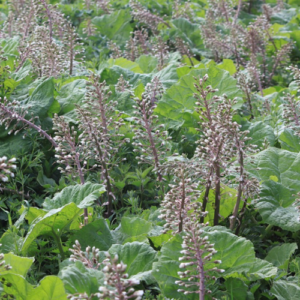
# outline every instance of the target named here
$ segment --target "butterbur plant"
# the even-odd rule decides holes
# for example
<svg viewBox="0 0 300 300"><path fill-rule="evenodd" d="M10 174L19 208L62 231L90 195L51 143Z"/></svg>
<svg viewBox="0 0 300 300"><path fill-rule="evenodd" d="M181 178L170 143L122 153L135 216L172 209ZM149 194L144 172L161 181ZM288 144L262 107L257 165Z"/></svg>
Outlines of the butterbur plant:
<svg viewBox="0 0 300 300"><path fill-rule="evenodd" d="M136 290L132 286L138 285L141 281L134 279L128 279L128 275L126 272L127 265L122 262L123 261L119 262L119 258L117 254L113 257L107 252L105 252L106 258L102 262L105 266L102 270L105 274L105 286L99 287L100 296L99 294L99 299L122 300L133 299L137 300L141 300L144 293L142 290Z"/></svg>
<svg viewBox="0 0 300 300"><path fill-rule="evenodd" d="M95 298L110 300L125 300L130 299L141 300L144 292L141 290L135 290L132 286L138 285L141 281L134 279L128 279L128 275L126 271L127 266L123 262L119 262L119 258L117 254L113 257L107 252L105 252L105 259L99 264L99 249L88 246L85 252L81 250L80 242L76 240L72 249L69 249L72 253L69 260L72 262L81 261L86 268L90 268L100 270L105 274L105 280L103 285L99 287L99 292L88 295L86 293L80 294L73 294L68 296L68 299L74 300L85 299L90 300Z"/></svg>
<svg viewBox="0 0 300 300"><path fill-rule="evenodd" d="M258 186L257 182L251 180L245 170L245 159L248 154L256 153L256 146L246 144L250 138L247 137L248 131L240 132L240 125L232 120L233 114L233 106L236 100L230 100L224 95L221 97L213 95L217 90L204 83L209 79L206 74L203 79L199 79L195 85L197 92L194 96L198 101L196 103L196 110L199 114L200 122L199 124L203 134L197 142L198 145L195 152L195 156L199 161L201 167L206 166L203 176L205 183L205 190L203 200L203 210L205 212L210 190L214 188L215 198L214 226L218 224L220 207L221 193L221 179L226 180L226 175L233 175L229 168L233 162L235 157L237 157L237 166L233 168L237 173L237 178L231 181L237 181L237 198L231 219L231 223L230 227L233 231L241 202L248 200L243 198L243 193L247 194L248 188L252 191ZM200 222L203 222L203 217Z"/></svg>
<svg viewBox="0 0 300 300"><path fill-rule="evenodd" d="M168 140L172 138L168 136L168 132L164 130L164 124L158 125L158 116L153 113L156 107L156 103L162 94L162 87L157 78L154 78L151 83L147 84L145 91L142 95L141 99L137 98L136 101L134 121L132 125L135 136L134 139L135 152L141 152L142 154L137 157L140 163L147 163L153 165L159 182L163 181L161 166L167 154L170 150L168 146Z"/></svg>
<svg viewBox="0 0 300 300"><path fill-rule="evenodd" d="M87 156L95 160L96 164L101 168L103 182L106 188L108 201L107 206L107 214L109 217L112 213L112 208L114 197L112 183L112 179L110 175L110 167L117 164L116 155L119 148L128 140L125 140L123 135L119 133L119 129L123 125L123 121L117 111L117 102L109 99L111 93L106 85L106 82L100 82L100 77L94 74L91 74L89 81L90 86L87 93L84 107L77 107L80 120L79 128L81 131L79 138L85 146Z"/></svg>
<svg viewBox="0 0 300 300"><path fill-rule="evenodd" d="M20 56L18 69L22 66L27 59L31 59L33 69L39 77L46 76L52 76L56 77L68 70L70 75L72 75L74 66L74 61L77 56L82 53L81 45L78 41L78 36L71 24L57 8L44 0L25 0L20 15L12 6L11 11L11 18L6 21L5 30L11 34L15 32L21 36L20 47L19 45Z"/></svg>
<svg viewBox="0 0 300 300"><path fill-rule="evenodd" d="M153 33L157 33L157 28L160 23L162 23L166 25L166 26L170 28L170 25L166 22L165 22L163 18L154 14L153 14L142 6L138 1L134 0L130 0L129 4L132 9L131 13L134 18L140 22L145 24L151 29Z"/></svg>
<svg viewBox="0 0 300 300"><path fill-rule="evenodd" d="M198 185L194 178L198 179L199 175L192 161L181 162L177 160L173 163L167 163L167 167L174 176L173 183L169 184L170 190L165 196L161 204L161 213L160 218L166 221L164 225L164 231L165 233L170 230L175 234L182 231L186 229L186 220L188 220L188 216L189 212L194 211L200 203L196 202L200 195L200 191L196 189Z"/></svg>
<svg viewBox="0 0 300 300"><path fill-rule="evenodd" d="M29 35L31 31L33 31L36 24L35 16L36 14L36 8L38 8L34 4L33 0L25 0L23 1L15 0L11 2L9 8L9 12L7 20L5 21L3 31L10 37L16 34L20 36L22 40L26 39Z"/></svg>
<svg viewBox="0 0 300 300"><path fill-rule="evenodd" d="M283 105L283 117L287 125L294 130L297 135L300 135L300 103L297 96L296 95L292 95L289 93L287 93L284 98L285 102ZM300 86L300 70L296 67L291 66L287 69L291 70L294 77L296 83Z"/></svg>
<svg viewBox="0 0 300 300"><path fill-rule="evenodd" d="M181 38L177 37L176 40L175 45L177 49L180 53L183 56L187 56L190 62L191 66L195 66L194 65L192 58L193 56L191 52L189 47L186 42L184 42Z"/></svg>
<svg viewBox="0 0 300 300"><path fill-rule="evenodd" d="M146 55L150 53L151 51L150 52L151 47L149 41L149 37L147 29L143 28L139 30L136 30L134 33L134 41L136 46L138 50L139 55L144 54Z"/></svg>
<svg viewBox="0 0 300 300"><path fill-rule="evenodd" d="M252 90L254 90L255 86L252 81L251 78L244 73L238 72L236 78L237 76L238 84L239 86L244 93L246 100L247 105L249 109L251 119L255 118L254 117L254 113L252 99Z"/></svg>
<svg viewBox="0 0 300 300"><path fill-rule="evenodd" d="M109 14L111 12L110 5L110 1L104 0L93 0L95 1L87 0L83 0L84 4L87 10L90 10L92 6L92 4L96 4L96 7L101 9L105 14Z"/></svg>
<svg viewBox="0 0 300 300"><path fill-rule="evenodd" d="M168 45L164 42L162 38L159 36L156 41L153 47L153 51L154 55L158 58L158 69L161 70L165 65L169 56L169 49Z"/></svg>
<svg viewBox="0 0 300 300"><path fill-rule="evenodd" d="M34 32L31 37L29 44L24 47L24 52L21 52L22 60L26 59L24 53L26 50L27 58L32 59L32 65L33 69L39 77L48 76L58 77L62 73L66 71L68 67L68 63L65 57L65 53L63 47L54 42L52 38L49 40L49 29L44 26L36 26ZM30 52L27 51L27 47L30 47Z"/></svg>
<svg viewBox="0 0 300 300"><path fill-rule="evenodd" d="M60 164L62 164L66 166L57 168L64 174L71 174L73 178L79 177L81 184L84 184L84 176L85 170L84 166L88 163L85 161L83 161L82 148L80 141L78 142L77 136L77 132L74 126L70 126L62 117L55 115L53 119L53 129L56 131L54 139L57 143L57 147L55 148L57 161ZM87 157L84 158L87 159Z"/></svg>
<svg viewBox="0 0 300 300"><path fill-rule="evenodd" d="M130 91L132 86L129 82L125 80L122 74L121 74L115 87L115 89L117 92L122 93L126 91Z"/></svg>
<svg viewBox="0 0 300 300"><path fill-rule="evenodd" d="M299 134L300 122L300 118L299 120L300 114L300 110L299 112L300 107L299 106L299 102L294 95L288 94L284 97L284 100L286 100L286 104L284 107L283 116L285 120L285 121L288 125L290 127L296 131L296 134Z"/></svg>
<svg viewBox="0 0 300 300"><path fill-rule="evenodd" d="M112 41L108 41L107 45L109 50L111 51L110 56L112 59L116 59L122 57L122 52L120 48L117 44Z"/></svg>
<svg viewBox="0 0 300 300"><path fill-rule="evenodd" d="M78 240L76 240L74 246L73 244L73 248L68 249L72 253L69 259L72 262L81 261L84 265L86 268L99 269L101 265L99 262L99 249L97 248L88 246L85 252L81 250L81 246Z"/></svg>
<svg viewBox="0 0 300 300"><path fill-rule="evenodd" d="M48 37L51 42L55 35L56 36L62 34L61 30L63 29L63 25L65 21L64 19L64 15L57 9L57 7L50 4L45 0L33 0L33 2L36 7L37 12L36 13L36 17L46 25L49 30L49 35Z"/></svg>
<svg viewBox="0 0 300 300"><path fill-rule="evenodd" d="M134 38L131 37L126 43L125 48L126 49L124 55L128 60L135 61L135 59L139 56L137 47L136 47L135 43Z"/></svg>
<svg viewBox="0 0 300 300"><path fill-rule="evenodd" d="M196 80L195 87L198 91L193 95L197 99L196 106L196 112L198 112L200 121L199 125L201 129L196 130L201 130L203 134L197 142L198 145L195 152L195 156L200 162L199 168L204 169L203 176L205 183L205 189L202 208L205 212L210 190L214 187L215 193L215 205L214 224L217 225L219 220L219 216L221 193L221 179L227 171L228 163L234 155L234 151L231 143L232 141L228 132L228 125L231 124L232 114L232 107L230 102L227 98L214 95L217 90L206 84L209 75L206 75L202 78ZM204 218L201 218L201 222L203 222Z"/></svg>
<svg viewBox="0 0 300 300"><path fill-rule="evenodd" d="M172 11L172 17L173 19L180 18L185 18L189 20L190 21L192 21L194 17L194 12L189 1L184 1L184 3L185 4L181 5L181 1L175 0L174 2L173 0Z"/></svg>
<svg viewBox="0 0 300 300"><path fill-rule="evenodd" d="M204 235L204 230L205 224L199 224L199 214L204 214L196 209L191 217L186 218L185 223L185 231L183 235L182 252L183 256L179 258L180 263L179 267L184 270L177 273L181 279L175 282L180 287L177 292L181 292L186 295L194 293L199 294L199 300L204 300L206 294L210 294L211 292L208 287L211 280L215 280L218 273L222 273L225 271L216 267L209 269L204 268L206 263L212 261L217 265L222 262L219 260L213 260L213 255L218 252L214 249L214 245L209 242L208 237Z"/></svg>
<svg viewBox="0 0 300 300"><path fill-rule="evenodd" d="M87 160L90 158L84 154L85 145L82 140L78 141L77 136L77 132L74 126L70 127L68 123L62 117L55 115L53 119L53 128L56 132L54 139L58 145L55 148L56 153L57 163L63 165L58 168L62 174L71 175L73 179L79 178L81 184L83 185L85 182L84 175L87 170ZM84 224L88 224L88 211L86 207L84 210Z"/></svg>
<svg viewBox="0 0 300 300"><path fill-rule="evenodd" d="M233 1L221 0L212 0L208 1L209 8L206 12L205 23L201 26L201 30L205 45L212 51L213 56L216 61L219 61L224 58L234 57L236 60L238 70L242 62L243 52L242 45L244 32L244 28L240 24L236 22L240 11L240 2L236 13L234 9L235 4ZM228 33L225 36L224 32Z"/></svg>
<svg viewBox="0 0 300 300"><path fill-rule="evenodd" d="M232 148L236 151L237 161L237 165L234 170L238 173L238 177L233 180L238 182L237 187L237 197L236 201L230 221L230 229L233 230L237 219L238 218L239 208L242 201L244 202L243 209L245 209L248 198L256 195L259 191L259 182L255 179L250 178L249 174L245 171L245 161L248 155L253 154L257 152L256 145L247 144L247 140L248 141L252 139L248 137L249 131L240 131L240 125L235 122L228 123L227 130L232 139ZM241 223L241 220L238 221Z"/></svg>
<svg viewBox="0 0 300 300"><path fill-rule="evenodd" d="M141 30L137 30L132 33L134 35L127 42L125 46L125 50L124 55L129 60L133 61L141 55L144 54L148 54L151 52L149 43L148 38L148 31L142 28Z"/></svg>
<svg viewBox="0 0 300 300"><path fill-rule="evenodd" d="M21 299L124 300L210 300L274 299L297 300L300 287L300 254L297 248L300 226L300 133L300 38L298 29L300 0L43 0L2 0L0 6L0 222L0 299ZM279 264L277 257L285 261Z"/></svg>
<svg viewBox="0 0 300 300"><path fill-rule="evenodd" d="M65 22L64 35L62 40L64 43L64 51L68 57L69 75L73 74L74 67L74 63L76 58L77 57L83 53L83 49L81 44L79 42L79 37L75 29L70 22Z"/></svg>

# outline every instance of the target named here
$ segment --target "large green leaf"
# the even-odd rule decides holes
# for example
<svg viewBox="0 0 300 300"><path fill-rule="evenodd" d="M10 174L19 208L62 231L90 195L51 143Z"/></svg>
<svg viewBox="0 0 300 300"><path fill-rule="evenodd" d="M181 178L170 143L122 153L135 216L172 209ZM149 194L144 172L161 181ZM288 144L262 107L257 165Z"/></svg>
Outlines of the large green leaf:
<svg viewBox="0 0 300 300"><path fill-rule="evenodd" d="M225 231L212 227L207 229L204 235L208 235L209 241L214 244L214 248L218 252L214 255L214 259L223 261L218 267L226 270L222 275L225 277L238 277L242 279L253 281L263 278L268 279L274 277L277 273L277 268L266 261L256 258L254 248L252 244L249 240L237 236L227 231ZM208 268L213 268L214 264L210 262L205 266Z"/></svg>
<svg viewBox="0 0 300 300"><path fill-rule="evenodd" d="M34 220L40 217L40 218L44 216L47 212L42 209L35 207L24 208L24 206L23 205L22 210L25 209L27 210L26 216L25 217L29 224L32 224Z"/></svg>
<svg viewBox="0 0 300 300"><path fill-rule="evenodd" d="M207 73L210 78L206 81L206 85L210 85L219 90L214 94L221 95L226 94L229 98L233 98L237 97L241 102L242 92L237 88L236 81L228 72L213 66L207 69L192 70L189 74L182 76L178 82L166 91L162 100L158 102L156 112L166 118L178 121L180 120L184 120L184 126L189 127L197 127L197 123L199 120L194 110L196 99L192 96L196 91L194 84L195 82L194 77L201 78ZM211 98L211 95L207 96Z"/></svg>
<svg viewBox="0 0 300 300"><path fill-rule="evenodd" d="M16 72L13 73L12 76L13 79L18 82L22 80L27 77L30 73L31 69L31 62L28 60L26 60L22 67Z"/></svg>
<svg viewBox="0 0 300 300"><path fill-rule="evenodd" d="M170 232L156 236L152 236L148 237L151 241L153 245L155 248L159 248L164 244L170 240L173 236L171 232L170 230Z"/></svg>
<svg viewBox="0 0 300 300"><path fill-rule="evenodd" d="M134 242L130 243L126 243L125 245L120 245L114 244L108 251L112 256L116 254L118 255L120 261L127 265L126 273L128 273L129 277L145 281L147 285L155 282L155 281L151 273L152 271L152 265L156 258L157 253L151 246L144 243L138 242Z"/></svg>
<svg viewBox="0 0 300 300"><path fill-rule="evenodd" d="M33 288L31 284L27 282L23 276L15 274L6 274L0 276L0 280L3 282L4 292L8 294L12 295L16 298L13 299L22 300L29 300L28 295L32 292Z"/></svg>
<svg viewBox="0 0 300 300"><path fill-rule="evenodd" d="M300 299L300 288L299 283L295 282L290 282L283 280L279 280L274 282L272 287L271 290L272 294L276 296L278 300L293 300Z"/></svg>
<svg viewBox="0 0 300 300"><path fill-rule="evenodd" d="M158 262L153 262L153 268L152 273L154 277L157 281L159 285L160 289L165 297L177 299L182 299L195 300L200 298L192 294L188 295L184 295L181 293L177 292L179 286L174 282L180 279L178 273L180 270L179 265L180 263L178 259L181 257L180 251L182 250L181 245L182 241L181 237L177 236L168 242L163 245L159 254L158 258Z"/></svg>
<svg viewBox="0 0 300 300"><path fill-rule="evenodd" d="M282 229L289 230L294 232L300 230L300 224L298 220L299 214L293 205L295 198L292 194L295 194L295 190L290 189L284 186L282 183L276 182L272 180L268 180L263 183L261 189L260 198L255 201L255 205L259 212L262 217L263 221L268 224L281 227Z"/></svg>
<svg viewBox="0 0 300 300"><path fill-rule="evenodd" d="M163 69L156 73L155 72L150 74L144 74L136 73L131 70L115 65L110 68L106 68L102 71L101 75L101 79L106 81L109 84L115 85L118 81L118 80L122 74L124 78L128 82L135 87L141 84L145 86L150 82L153 77L157 76L164 87L168 88L176 83L178 79L177 72L176 73L177 65L175 64L170 64Z"/></svg>
<svg viewBox="0 0 300 300"><path fill-rule="evenodd" d="M251 144L257 145L257 146L261 147L266 138L266 140L269 144L270 146L274 146L276 138L272 127L268 125L263 122L259 121L259 122L252 123L248 129L251 132L247 135L252 139L248 142Z"/></svg>
<svg viewBox="0 0 300 300"><path fill-rule="evenodd" d="M23 106L31 113L35 116L39 116L41 118L45 117L54 100L54 81L52 77L46 79L35 88L30 98L23 103Z"/></svg>
<svg viewBox="0 0 300 300"><path fill-rule="evenodd" d="M85 267L82 262L78 261L73 264L71 264L65 267L59 272L58 277L63 281L65 289L69 294L82 293L86 292L88 295L98 292L99 286L103 284L104 276L103 272L93 269Z"/></svg>
<svg viewBox="0 0 300 300"><path fill-rule="evenodd" d="M121 223L119 226L112 234L116 237L115 238L120 244L132 241L147 241L147 236L150 231L151 231L152 227L152 223L138 217L124 217L121 219Z"/></svg>
<svg viewBox="0 0 300 300"><path fill-rule="evenodd" d="M98 17L93 18L92 22L97 28L101 35L104 35L108 37L108 39L116 41L121 44L126 42L130 38L130 34L134 27L130 24L131 18L130 12L127 10L117 10L109 15L105 15Z"/></svg>
<svg viewBox="0 0 300 300"><path fill-rule="evenodd" d="M285 128L281 134L279 136L279 143L281 144L281 148L292 152L300 152L300 137L294 134L293 130L286 128Z"/></svg>
<svg viewBox="0 0 300 300"><path fill-rule="evenodd" d="M73 186L69 186L65 187L62 191L56 194L52 199L46 198L43 204L44 209L48 211L52 209L59 208L69 203L74 203L80 208L85 208L94 204L94 201L98 199L100 195L104 193L105 189L103 185L99 184L95 184L90 182L86 182L85 184L78 184Z"/></svg>
<svg viewBox="0 0 300 300"><path fill-rule="evenodd" d="M108 225L105 219L99 219L94 222L90 223L79 230L76 230L74 234L71 238L72 245L77 239L79 242L84 250L87 246L94 246L100 250L107 250L116 242L112 233L109 229Z"/></svg>
<svg viewBox="0 0 300 300"><path fill-rule="evenodd" d="M227 279L232 277L241 279L247 282L251 281L255 281L262 278L267 279L274 277L277 273L277 268L268 262L256 258L254 248L251 242L243 238L237 236L233 234L226 229L219 226L219 227L206 228L204 235L208 236L209 241L214 244L214 247L217 252L214 256L214 260L221 260L222 262L218 267L226 271L221 276ZM181 249L182 238L178 235L162 246L158 262L153 263L153 274L159 284L161 290L165 297L179 299L186 299L190 300L199 299L194 295L184 295L177 292L178 287L174 282L179 279L177 272L180 271L178 258L182 256L180 253ZM204 265L206 270L214 268L215 264L213 262L209 262Z"/></svg>
<svg viewBox="0 0 300 300"><path fill-rule="evenodd" d="M55 238L59 237L64 231L69 229L74 221L78 223L78 218L82 211L81 209L77 207L74 203L70 203L60 208L51 210L45 215L41 218L37 218L31 225L29 229L26 237L23 244L22 251L24 253L26 253L28 249L31 244L38 236L45 235L52 236Z"/></svg>
<svg viewBox="0 0 300 300"><path fill-rule="evenodd" d="M298 192L300 189L300 154L295 153L280 149L271 147L254 156L254 160L253 164L248 164L248 172L249 172L260 181L264 181L274 177L271 176L276 176L278 182L283 184L285 187L297 190Z"/></svg>
<svg viewBox="0 0 300 300"><path fill-rule="evenodd" d="M24 134L20 133L17 135L9 136L5 138L1 138L0 141L0 155L1 157L5 155L7 156L20 155L20 152L25 153L31 149L32 147L32 143L30 139L22 139L23 135Z"/></svg>
<svg viewBox="0 0 300 300"><path fill-rule="evenodd" d="M101 75L101 79L106 81L109 84L115 85L118 81L118 80L122 74L124 78L124 79L134 86L134 87L139 85L141 82L144 86L151 81L151 77L150 74L145 74L135 73L132 71L115 65L110 68L106 68L102 71Z"/></svg>
<svg viewBox="0 0 300 300"><path fill-rule="evenodd" d="M278 12L273 14L272 16L272 20L274 23L281 24L285 24L289 22L292 18L296 16L298 11L294 8L291 8L287 9L282 9Z"/></svg>
<svg viewBox="0 0 300 300"><path fill-rule="evenodd" d="M223 62L217 65L218 68L228 71L231 76L235 74L237 70L236 71L236 67L233 61L234 60L227 59L223 59Z"/></svg>
<svg viewBox="0 0 300 300"><path fill-rule="evenodd" d="M199 48L203 48L203 43L199 29L199 25L197 24L192 23L188 20L184 18L180 18L172 20L172 23L174 27L171 31L170 33L170 37L174 39L174 38L178 36L184 40L186 42L192 47L192 51L199 54Z"/></svg>
<svg viewBox="0 0 300 300"><path fill-rule="evenodd" d="M45 276L40 282L39 286L32 290L29 294L27 299L34 300L41 300L39 299L48 300L67 300L67 294L66 294L63 281L59 278L55 276Z"/></svg>
<svg viewBox="0 0 300 300"><path fill-rule="evenodd" d="M116 59L109 59L108 62L109 66L111 67L115 65L131 71L135 73L139 73L142 74L143 72L138 63L137 62L133 62L124 58L118 58Z"/></svg>
<svg viewBox="0 0 300 300"><path fill-rule="evenodd" d="M84 99L86 90L85 85L86 87L86 80L82 79L78 79L73 81L62 86L62 87L59 92L57 99L60 105L61 109L61 113L66 113L74 109L75 108L75 104L81 104Z"/></svg>
<svg viewBox="0 0 300 300"><path fill-rule="evenodd" d="M1 274L2 275L9 273L11 273L25 277L29 269L33 263L34 262L34 258L21 257L17 256L12 253L9 253L4 255L5 264L8 264L13 268L7 271L2 271Z"/></svg>
<svg viewBox="0 0 300 300"><path fill-rule="evenodd" d="M144 73L150 73L156 68L158 64L158 60L156 57L148 55L141 55L136 61Z"/></svg>
<svg viewBox="0 0 300 300"><path fill-rule="evenodd" d="M228 278L225 282L225 286L230 300L247 300L247 296L248 286L241 280L237 278Z"/></svg>
<svg viewBox="0 0 300 300"><path fill-rule="evenodd" d="M298 247L296 243L286 244L288 243L275 247L270 250L265 258L265 260L270 262L275 266L281 269L287 270L288 268L289 261L292 255Z"/></svg>
<svg viewBox="0 0 300 300"><path fill-rule="evenodd" d="M263 182L260 198L257 200L256 205L262 217L264 222L273 225L278 226L284 229L292 231L296 231L300 229L300 224L298 220L298 214L292 204L293 204L295 198L293 195L300 191L300 154L276 148L271 147L255 155L252 164L247 164L248 172L259 180Z"/></svg>
<svg viewBox="0 0 300 300"><path fill-rule="evenodd" d="M2 253L6 253L13 252L18 253L20 248L22 244L23 238L17 234L16 230L14 230L8 229L2 236L0 240L0 244L1 244L0 248L0 252Z"/></svg>
<svg viewBox="0 0 300 300"><path fill-rule="evenodd" d="M19 39L15 35L15 37L4 40L1 46L2 46L2 50L4 54L8 55L9 54L18 54Z"/></svg>

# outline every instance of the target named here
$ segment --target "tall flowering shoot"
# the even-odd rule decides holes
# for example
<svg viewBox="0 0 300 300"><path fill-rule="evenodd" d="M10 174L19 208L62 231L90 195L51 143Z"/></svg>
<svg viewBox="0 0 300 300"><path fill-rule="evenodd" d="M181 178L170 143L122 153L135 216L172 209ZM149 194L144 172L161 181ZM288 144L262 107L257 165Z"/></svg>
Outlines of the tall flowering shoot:
<svg viewBox="0 0 300 300"><path fill-rule="evenodd" d="M229 0L208 0L209 9L206 11L205 22L201 27L201 30L205 46L210 49L215 61L220 61L224 58L231 58L235 60L238 72L244 67L247 71L263 96L263 89L270 84L279 67L287 64L289 60L289 56L293 48L293 44L288 41L280 47L274 42L275 38L270 21L273 13L277 11L278 7L271 8L268 4L262 6L264 14L260 15L246 27L238 18L241 11L243 1L239 0L237 7L235 1Z"/></svg>
<svg viewBox="0 0 300 300"><path fill-rule="evenodd" d="M145 91L142 95L141 99L136 98L135 115L132 126L135 134L134 139L135 152L142 152L137 158L140 163L147 163L154 166L154 170L158 177L159 182L163 181L162 169L161 168L167 153L171 150L168 146L168 140L171 139L168 135L168 131L164 130L165 126L164 124L158 125L158 116L153 113L156 107L156 103L161 97L163 92L163 88L158 78L154 78L151 83L147 84Z"/></svg>
<svg viewBox="0 0 300 300"><path fill-rule="evenodd" d="M99 299L124 300L130 299L141 300L144 292L140 290L135 291L134 286L140 284L139 280L132 279L128 279L128 275L126 272L127 265L122 262L123 261L119 262L119 258L117 254L113 257L106 251L106 258L102 263L106 266L102 270L105 274L105 281L104 284L106 285L99 288L100 296L99 294Z"/></svg>
<svg viewBox="0 0 300 300"><path fill-rule="evenodd" d="M100 252L98 248L88 246L85 252L81 250L80 242L76 240L71 251L70 261L74 262L81 261L85 267L102 271L105 275L104 283L99 288L99 292L89 295L85 293L68 295L68 298L74 300L85 299L89 300L97 298L97 299L116 300L125 300L130 299L141 300L143 295L143 290L134 290L133 286L140 284L139 280L132 279L128 279L128 275L126 271L127 266L122 261L120 262L117 254L112 257L108 252L105 252L105 259L99 264L99 254Z"/></svg>
<svg viewBox="0 0 300 300"><path fill-rule="evenodd" d="M217 225L219 221L219 217L221 193L221 179L227 171L228 163L234 155L234 151L232 148L232 140L228 133L227 127L230 122L232 117L231 110L231 105L228 103L226 98L213 95L218 91L208 84L208 75L206 75L198 80L196 79L195 87L198 92L193 95L197 99L196 106L196 111L199 115L199 119L200 119L198 131L202 132L202 135L197 142L198 145L195 152L195 157L199 162L199 168L203 170L203 174L205 189L202 210L206 210L207 203L210 190L214 188L215 192L215 205L214 224ZM204 218L201 218L201 222L203 222Z"/></svg>
<svg viewBox="0 0 300 300"><path fill-rule="evenodd" d="M242 44L242 38L244 34L244 29L237 21L241 7L241 2L240 0L236 12L234 9L235 5L234 1L228 0L208 0L208 10L206 11L205 22L201 27L201 30L205 46L210 49L215 60L219 61L223 58L235 57L236 61L238 70L243 62L242 58L243 54Z"/></svg>
<svg viewBox="0 0 300 300"><path fill-rule="evenodd" d="M10 16L6 22L4 29L9 35L16 34L21 35L19 47L20 56L18 62L18 69L20 69L27 59L31 59L34 72L40 77L45 76L52 76L57 77L68 70L71 76L74 68L74 61L82 51L81 45L78 41L78 37L72 25L58 9L57 6L49 4L47 0L24 0L21 5L10 5Z"/></svg>
<svg viewBox="0 0 300 300"><path fill-rule="evenodd" d="M235 100L228 99L226 95L220 97L212 94L218 92L205 82L209 80L206 74L203 78L198 81L195 85L197 92L194 96L198 101L196 103L196 110L199 114L200 121L198 130L203 134L200 138L194 155L199 162L199 168L202 168L205 187L202 210L205 212L210 191L214 188L215 198L215 203L214 224L217 225L220 215L221 183L234 183L237 188L237 200L230 220L231 224L230 227L233 231L238 214L241 202L242 200L246 204L249 194L255 194L258 190L258 182L249 178L244 166L245 158L256 151L256 147L246 144L249 139L247 136L248 131L240 132L240 125L232 120L233 114L233 107ZM228 175L233 176L231 181L227 180ZM237 164L231 167L236 159ZM203 217L200 222L204 222ZM203 166L206 166L204 170Z"/></svg>
<svg viewBox="0 0 300 300"><path fill-rule="evenodd" d="M284 99L285 101L283 109L283 117L287 126L292 129L294 134L299 137L300 137L300 103L299 99L296 95L292 95L289 93L285 95ZM297 92L299 92L300 90L300 69L294 66L290 66L288 69L292 72L295 82L296 83L298 88ZM294 205L296 210L299 214L298 220L300 221L300 193L296 193L298 194L294 195L296 198L294 203L292 204Z"/></svg>
<svg viewBox="0 0 300 300"><path fill-rule="evenodd" d="M56 153L57 163L63 165L58 168L62 174L71 175L72 179L77 179L78 177L82 186L85 182L84 175L87 170L87 162L89 158L83 151L85 145L82 140L78 139L78 132L74 126L70 126L62 117L55 115L53 119L53 128L56 132L54 139L57 144L55 148ZM87 224L88 222L88 212L86 207L84 210L84 223Z"/></svg>
<svg viewBox="0 0 300 300"><path fill-rule="evenodd" d="M199 198L200 192L197 188L198 184L199 172L197 172L197 166L191 160L181 161L175 158L173 163L167 162L167 168L174 177L172 184L169 184L170 190L165 196L161 204L161 214L160 218L165 220L164 231L172 230L174 234L181 232L187 228L185 227L189 212L194 210L200 203L195 201Z"/></svg>
<svg viewBox="0 0 300 300"><path fill-rule="evenodd" d="M179 267L184 270L177 273L182 279L174 282L180 286L178 290L186 295L194 293L199 294L199 300L205 300L205 295L211 293L209 286L212 280L215 280L218 273L224 272L225 271L214 266L211 270L205 268L206 263L213 261L216 265L222 262L219 260L213 260L213 255L218 252L214 249L214 245L209 242L208 237L204 235L204 229L205 225L199 223L199 218L204 217L206 213L201 212L201 209L194 206L194 210L191 216L187 217L185 221L185 230L183 235L182 252L183 256L179 258L180 263Z"/></svg>
<svg viewBox="0 0 300 300"><path fill-rule="evenodd" d="M287 126L294 130L295 134L299 136L300 136L300 103L299 99L300 98L295 95L291 95L290 93L287 93L284 98L285 101L283 109L283 117ZM288 69L292 72L295 82L298 86L298 93L300 90L300 71L297 67L291 66Z"/></svg>
<svg viewBox="0 0 300 300"><path fill-rule="evenodd" d="M257 152L256 145L251 145L246 142L252 139L248 137L249 131L240 131L240 125L233 121L228 123L228 132L232 139L232 146L236 157L237 163L234 167L235 171L238 175L231 181L237 185L237 197L236 201L230 221L230 229L233 230L235 226L237 219L241 225L241 219L238 219L238 215L240 206L243 201L243 206L242 211L245 210L248 198L256 196L259 192L259 182L255 178L251 178L247 172L245 168L245 161L248 156Z"/></svg>
<svg viewBox="0 0 300 300"><path fill-rule="evenodd" d="M128 140L125 140L123 135L119 133L119 129L123 125L123 121L120 115L117 111L117 102L109 99L111 93L106 85L106 82L100 82L100 77L92 73L89 79L89 86L85 102L83 107L77 107L80 120L79 128L81 132L79 138L85 146L84 147L88 157L90 157L94 160L97 167L101 168L102 179L107 191L107 214L109 217L112 213L114 196L113 191L113 183L110 174L111 166L118 163L117 155L118 149Z"/></svg>
<svg viewBox="0 0 300 300"><path fill-rule="evenodd" d="M142 28L141 30L137 30L132 33L133 35L125 45L125 49L124 56L128 59L132 61L133 61L141 55L143 54L147 55L151 53L152 51L151 46L149 42L149 39L147 30Z"/></svg>
<svg viewBox="0 0 300 300"><path fill-rule="evenodd" d="M26 39L33 30L36 25L35 16L37 8L33 0L22 0L24 1L16 0L10 1L8 17L4 23L3 31L10 37L16 35L20 36L22 40Z"/></svg>

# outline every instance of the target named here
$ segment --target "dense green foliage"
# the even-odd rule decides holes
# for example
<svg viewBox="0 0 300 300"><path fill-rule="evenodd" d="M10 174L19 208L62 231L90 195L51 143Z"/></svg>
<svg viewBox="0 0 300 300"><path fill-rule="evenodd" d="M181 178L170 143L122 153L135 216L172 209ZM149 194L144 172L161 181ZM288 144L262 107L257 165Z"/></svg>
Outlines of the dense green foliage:
<svg viewBox="0 0 300 300"><path fill-rule="evenodd" d="M300 299L300 128L300 5L298 0L195 0L187 1L71 0L16 0L0 2L0 64L0 253L0 299L44 300L85 299L118 299L114 278L121 278L127 294L123 299L226 300L276 299L293 300Z"/></svg>

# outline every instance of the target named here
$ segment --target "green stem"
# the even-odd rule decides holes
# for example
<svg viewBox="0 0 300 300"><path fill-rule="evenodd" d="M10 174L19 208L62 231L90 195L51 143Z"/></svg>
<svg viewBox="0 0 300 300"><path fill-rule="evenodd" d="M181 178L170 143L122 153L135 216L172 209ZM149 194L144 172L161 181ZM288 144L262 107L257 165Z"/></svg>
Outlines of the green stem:
<svg viewBox="0 0 300 300"><path fill-rule="evenodd" d="M62 244L60 237L61 236L58 236L54 230L53 228L52 230L53 236L59 250L61 256L61 260L64 260L65 258L65 256Z"/></svg>
<svg viewBox="0 0 300 300"><path fill-rule="evenodd" d="M267 236L271 231L273 227L273 225L269 224L266 228L264 232L260 237L264 237L263 238Z"/></svg>

